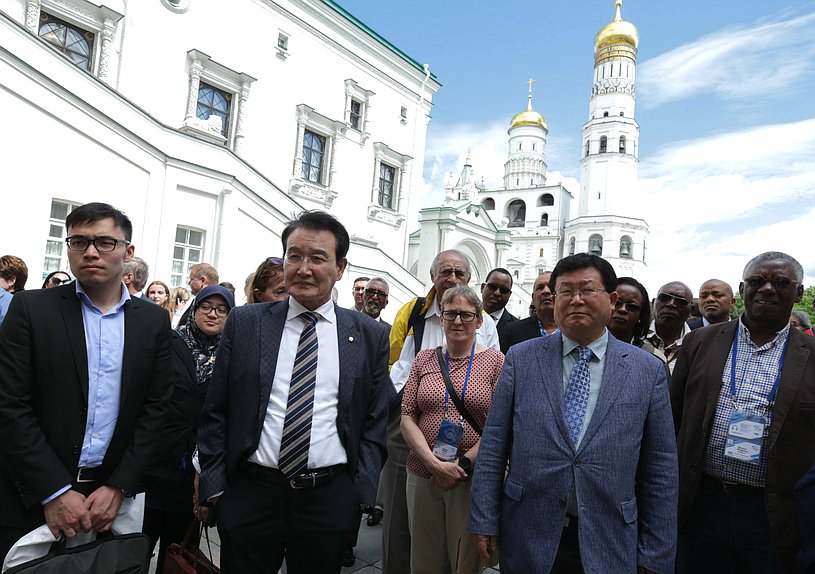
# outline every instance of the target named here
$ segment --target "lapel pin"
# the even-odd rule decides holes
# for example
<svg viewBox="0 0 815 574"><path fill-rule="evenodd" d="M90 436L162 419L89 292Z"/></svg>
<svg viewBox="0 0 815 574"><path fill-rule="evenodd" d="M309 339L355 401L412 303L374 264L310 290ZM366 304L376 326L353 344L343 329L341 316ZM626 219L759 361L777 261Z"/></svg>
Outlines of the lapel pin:
<svg viewBox="0 0 815 574"><path fill-rule="evenodd" d="M355 337L351 336L348 338L349 342L354 342L354 338Z"/></svg>

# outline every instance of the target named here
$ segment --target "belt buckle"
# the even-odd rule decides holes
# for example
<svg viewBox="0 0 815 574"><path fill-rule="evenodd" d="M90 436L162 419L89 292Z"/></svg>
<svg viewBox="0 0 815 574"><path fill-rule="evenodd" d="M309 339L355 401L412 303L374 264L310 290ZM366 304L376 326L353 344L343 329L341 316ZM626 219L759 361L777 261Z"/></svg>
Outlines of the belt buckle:
<svg viewBox="0 0 815 574"><path fill-rule="evenodd" d="M99 467L83 467L78 469L76 480L79 483L89 483L97 481L95 478L82 478L83 471L94 471Z"/></svg>
<svg viewBox="0 0 815 574"><path fill-rule="evenodd" d="M303 473L298 475L289 481L290 487L295 490L303 489L308 488L316 488L316 483L317 473L313 472L308 473ZM302 478L310 478L312 483L310 486L297 486L295 483L296 480Z"/></svg>

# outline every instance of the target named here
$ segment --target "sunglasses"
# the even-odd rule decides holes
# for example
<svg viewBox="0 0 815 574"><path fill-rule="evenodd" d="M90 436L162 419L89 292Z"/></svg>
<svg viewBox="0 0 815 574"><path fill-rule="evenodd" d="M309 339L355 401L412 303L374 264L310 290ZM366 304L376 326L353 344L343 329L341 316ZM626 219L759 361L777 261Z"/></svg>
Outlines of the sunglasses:
<svg viewBox="0 0 815 574"><path fill-rule="evenodd" d="M372 297L375 296L381 298L387 298L389 294L383 291L370 288L365 288L364 291L366 294Z"/></svg>
<svg viewBox="0 0 815 574"><path fill-rule="evenodd" d="M506 295L511 293L511 289L504 286L500 286L493 283L486 283L483 285L491 291L499 291L502 295Z"/></svg>
<svg viewBox="0 0 815 574"><path fill-rule="evenodd" d="M744 278L744 283L754 289L758 289L764 286L765 284L770 283L775 290L782 291L786 289L797 282L781 276L775 277L769 279L759 275Z"/></svg>
<svg viewBox="0 0 815 574"><path fill-rule="evenodd" d="M685 307L689 306L691 302L687 299L680 296L675 295L666 293L660 293L657 297L657 301L664 304L669 302L673 300L676 306L681 307Z"/></svg>
<svg viewBox="0 0 815 574"><path fill-rule="evenodd" d="M52 277L48 280L52 285L56 285L56 286L60 285L64 283L68 283L72 280L70 279L63 279L56 277Z"/></svg>
<svg viewBox="0 0 815 574"><path fill-rule="evenodd" d="M278 257L268 257L267 256L266 261L274 265L278 266L282 266L284 262L282 258Z"/></svg>
<svg viewBox="0 0 815 574"><path fill-rule="evenodd" d="M633 313L639 313L643 307L640 305L635 303L623 301L618 299L615 303L615 309L620 309L625 306L627 310Z"/></svg>

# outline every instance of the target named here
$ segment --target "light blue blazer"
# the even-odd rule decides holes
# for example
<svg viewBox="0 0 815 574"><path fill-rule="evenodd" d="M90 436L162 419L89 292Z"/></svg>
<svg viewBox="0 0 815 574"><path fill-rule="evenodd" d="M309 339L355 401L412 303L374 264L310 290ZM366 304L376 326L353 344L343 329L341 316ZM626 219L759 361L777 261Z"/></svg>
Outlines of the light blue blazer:
<svg viewBox="0 0 815 574"><path fill-rule="evenodd" d="M596 407L577 452L571 443L564 416L561 334L535 339L513 346L508 352L487 419L475 467L468 528L472 533L498 536L502 573L545 573L551 570L562 533L567 504L573 484L576 490L581 558L586 573L634 573L638 564L656 572L673 573L676 546L678 479L677 451L664 364L650 354L609 336L604 373Z"/></svg>

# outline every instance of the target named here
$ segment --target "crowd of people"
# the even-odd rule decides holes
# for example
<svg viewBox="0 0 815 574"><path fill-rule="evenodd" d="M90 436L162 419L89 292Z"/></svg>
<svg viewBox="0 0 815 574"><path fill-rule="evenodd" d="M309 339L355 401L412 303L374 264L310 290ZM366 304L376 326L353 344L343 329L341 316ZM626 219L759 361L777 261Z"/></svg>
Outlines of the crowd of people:
<svg viewBox="0 0 815 574"><path fill-rule="evenodd" d="M456 249L438 253L430 268L431 289L400 307L391 325L382 319L389 299L389 282L382 276L354 278L352 309L337 306L335 285L346 271L350 238L343 224L323 211L304 211L282 232L282 257L267 257L245 281L246 305L235 306L235 289L208 262L191 266L186 288L151 281L147 263L134 255L131 221L108 204L92 203L74 209L66 220L69 272L53 271L39 289L25 289L29 269L17 256L0 256L0 428L0 558L28 532L45 523L54 537L111 530L124 500L145 492L143 531L150 536L161 573L168 548L199 521L217 525L222 543L221 568L225 573L276 572L285 561L289 573L335 573L354 562L354 547L364 513L370 526L382 523L382 571L391 574L473 574L499 562L504 572L795 572L815 568L815 339L808 313L792 310L803 294L804 269L788 254L766 251L747 262L737 288L745 310L735 317L735 292L725 280L709 279L694 292L680 280L662 285L653 299L634 277L617 277L610 263L593 254L570 255L535 280L529 317L517 318L507 309L514 278L506 268L492 269L476 293L468 258Z"/></svg>

